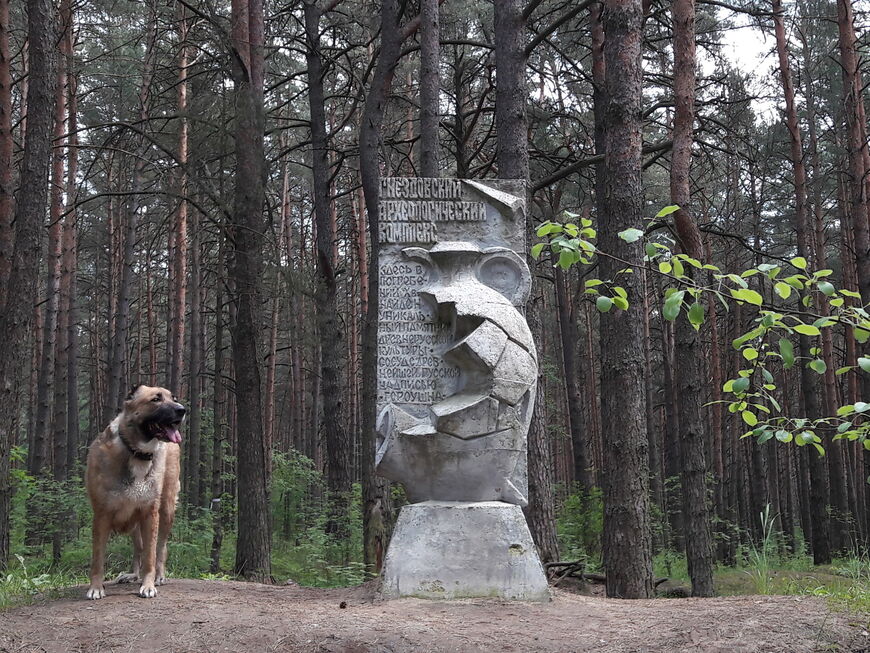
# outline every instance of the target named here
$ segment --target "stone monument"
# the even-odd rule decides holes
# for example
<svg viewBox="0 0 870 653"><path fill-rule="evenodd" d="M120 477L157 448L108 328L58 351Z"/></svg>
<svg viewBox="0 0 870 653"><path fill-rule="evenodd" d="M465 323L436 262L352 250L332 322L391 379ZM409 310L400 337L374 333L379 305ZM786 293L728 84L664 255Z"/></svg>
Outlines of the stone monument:
<svg viewBox="0 0 870 653"><path fill-rule="evenodd" d="M392 597L456 598L489 596L528 600L546 600L549 596L546 578L520 507L527 504L526 438L535 398L538 363L535 346L523 313L532 280L525 258L525 187L522 181L412 178L386 178L381 180L380 201L381 232L378 357L378 429L377 473L402 484L411 503L402 508L384 563L383 594Z"/></svg>

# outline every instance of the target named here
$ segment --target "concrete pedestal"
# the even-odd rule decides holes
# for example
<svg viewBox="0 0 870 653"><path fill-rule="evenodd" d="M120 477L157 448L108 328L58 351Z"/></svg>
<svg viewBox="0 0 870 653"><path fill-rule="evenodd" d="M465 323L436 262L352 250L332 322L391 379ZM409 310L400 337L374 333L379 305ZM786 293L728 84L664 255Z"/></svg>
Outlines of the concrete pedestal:
<svg viewBox="0 0 870 653"><path fill-rule="evenodd" d="M550 598L546 577L521 509L516 505L495 501L470 503L430 501L403 506L384 563L382 592L387 598L410 597L437 599L488 597L533 601L546 601Z"/></svg>

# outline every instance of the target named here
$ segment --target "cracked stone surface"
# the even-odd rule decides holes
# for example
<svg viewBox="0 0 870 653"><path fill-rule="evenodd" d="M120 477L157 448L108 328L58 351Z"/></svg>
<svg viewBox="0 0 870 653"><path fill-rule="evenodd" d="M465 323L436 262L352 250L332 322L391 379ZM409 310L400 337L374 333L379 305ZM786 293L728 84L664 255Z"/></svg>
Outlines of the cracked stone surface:
<svg viewBox="0 0 870 653"><path fill-rule="evenodd" d="M377 462L378 473L402 483L409 495L421 500L500 500L525 506L525 465L526 437L534 399L537 376L536 352L528 326L521 312L526 297L514 294L518 288L527 288L530 273L524 259L506 247L481 248L473 243L461 241L440 243L428 249L420 247L406 248L402 253L410 260L424 264L427 279L417 294L435 324L446 324L447 343L430 351L455 367L459 373L449 395L422 406L407 407L391 402L382 407L377 428L381 442ZM469 444L497 433L499 444L483 454L481 444ZM500 291L483 283L495 281ZM481 279L480 270L489 271Z"/></svg>

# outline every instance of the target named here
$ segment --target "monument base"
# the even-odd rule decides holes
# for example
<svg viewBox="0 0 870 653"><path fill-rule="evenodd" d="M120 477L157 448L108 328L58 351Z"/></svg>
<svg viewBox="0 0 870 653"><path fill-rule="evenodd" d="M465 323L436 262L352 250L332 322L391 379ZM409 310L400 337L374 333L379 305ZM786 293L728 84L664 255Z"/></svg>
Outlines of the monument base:
<svg viewBox="0 0 870 653"><path fill-rule="evenodd" d="M494 501L469 503L429 501L405 506L401 509L384 563L382 593L389 598L410 597L441 599L490 597L531 601L546 601L550 598L547 580L520 506Z"/></svg>

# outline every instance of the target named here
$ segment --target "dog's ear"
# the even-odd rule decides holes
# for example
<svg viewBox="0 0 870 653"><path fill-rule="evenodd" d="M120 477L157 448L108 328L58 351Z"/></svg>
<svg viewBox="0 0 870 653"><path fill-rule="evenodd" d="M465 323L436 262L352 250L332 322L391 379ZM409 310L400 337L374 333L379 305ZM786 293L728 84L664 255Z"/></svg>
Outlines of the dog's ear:
<svg viewBox="0 0 870 653"><path fill-rule="evenodd" d="M133 386L124 401L128 401L132 400L135 394L140 387L144 387L140 384L136 384L138 385Z"/></svg>

